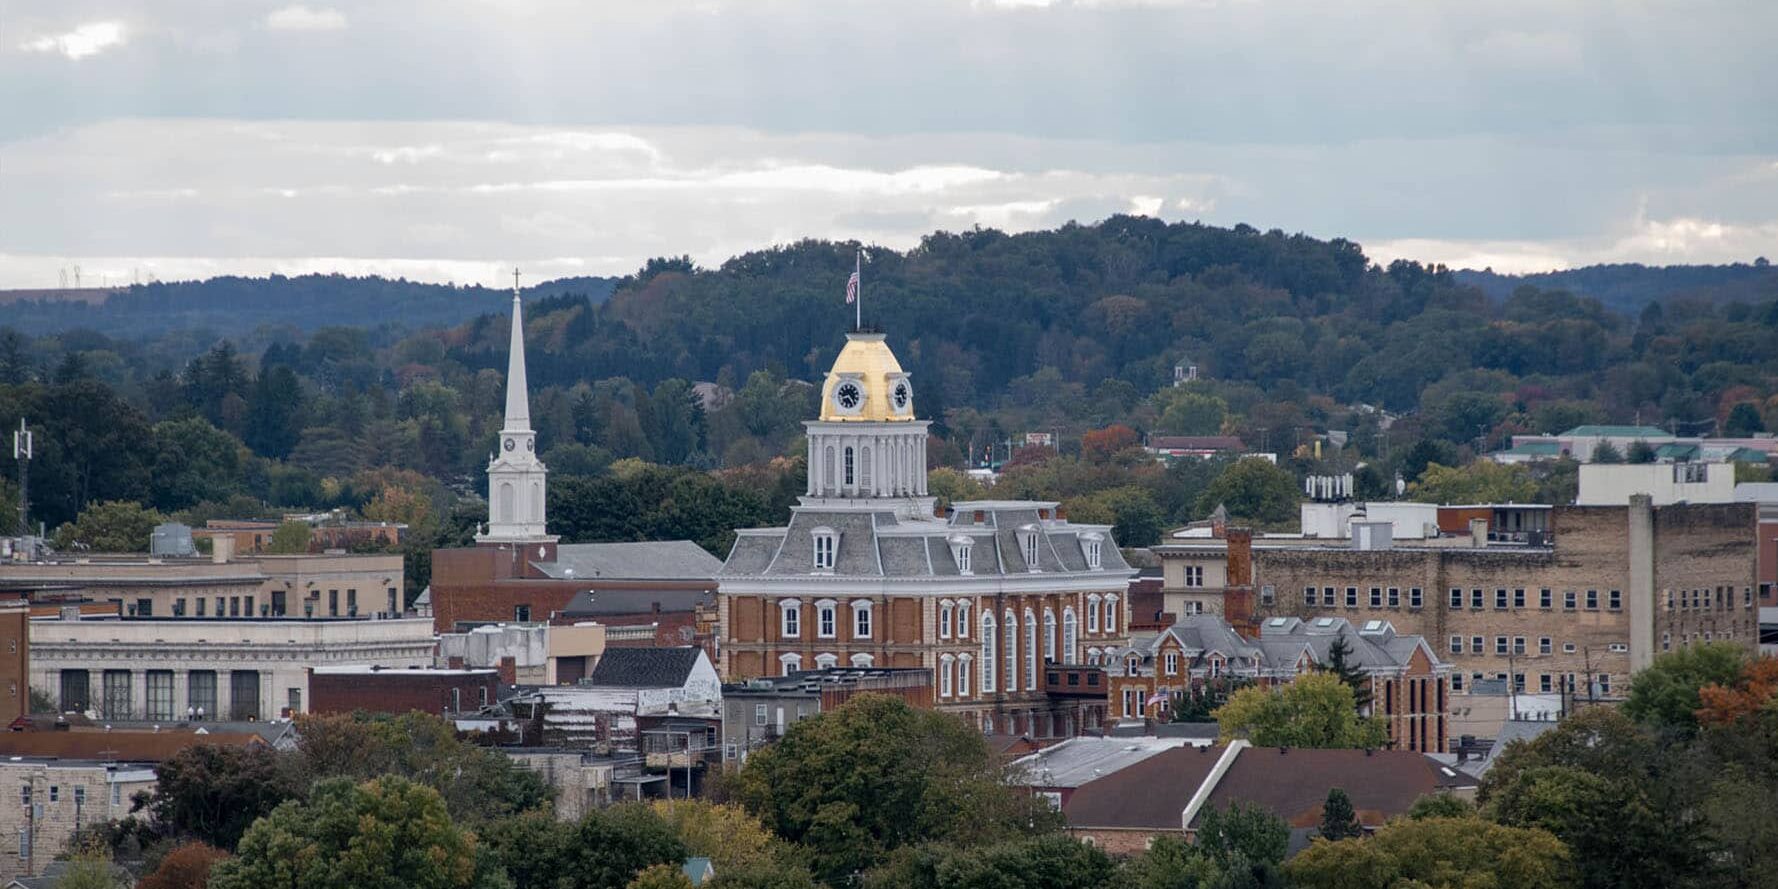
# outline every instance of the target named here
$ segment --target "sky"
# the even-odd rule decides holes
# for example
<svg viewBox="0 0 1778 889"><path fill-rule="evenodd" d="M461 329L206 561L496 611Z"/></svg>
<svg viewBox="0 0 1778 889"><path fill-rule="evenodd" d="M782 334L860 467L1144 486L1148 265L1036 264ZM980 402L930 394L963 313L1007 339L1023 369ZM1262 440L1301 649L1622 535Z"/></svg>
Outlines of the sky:
<svg viewBox="0 0 1778 889"><path fill-rule="evenodd" d="M1404 258L1512 273L1609 262L1718 263L1778 254L1778 3L1375 0L558 0L0 0L0 288L83 285L316 271L496 285L516 264L534 279L632 272L651 256L688 254L706 266L748 250L814 237L909 248L933 230L1029 230L1129 213L1354 239L1378 262Z"/></svg>

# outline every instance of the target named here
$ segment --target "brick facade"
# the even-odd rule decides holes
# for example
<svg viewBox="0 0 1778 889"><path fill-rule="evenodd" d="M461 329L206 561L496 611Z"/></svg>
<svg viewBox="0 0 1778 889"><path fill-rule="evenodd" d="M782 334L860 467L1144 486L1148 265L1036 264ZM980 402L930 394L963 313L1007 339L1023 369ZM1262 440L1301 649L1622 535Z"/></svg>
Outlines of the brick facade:
<svg viewBox="0 0 1778 889"><path fill-rule="evenodd" d="M480 707L498 700L499 672L493 669L454 670L450 669L387 670L347 669L335 671L323 669L311 671L309 682L311 714L341 714L359 711L398 714L415 711L437 715L476 711Z"/></svg>

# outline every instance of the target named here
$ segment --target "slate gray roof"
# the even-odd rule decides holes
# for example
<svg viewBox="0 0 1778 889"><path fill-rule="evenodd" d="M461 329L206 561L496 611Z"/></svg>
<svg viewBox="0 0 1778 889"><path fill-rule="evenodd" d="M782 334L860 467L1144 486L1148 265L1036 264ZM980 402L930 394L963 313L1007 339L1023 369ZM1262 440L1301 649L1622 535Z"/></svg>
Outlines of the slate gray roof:
<svg viewBox="0 0 1778 889"><path fill-rule="evenodd" d="M1044 573L1123 573L1132 570L1106 528L1039 519L1038 508L1054 505L1020 501L977 503L949 519L897 517L892 511L865 512L796 508L787 527L754 530L739 534L719 574L724 577L804 577L814 574L813 555L814 532L825 527L839 535L833 575L845 577L953 577L961 575L951 549L950 539L961 534L973 540L971 567L973 576L1028 575L1019 542L1020 531L1034 527L1042 533L1037 569ZM1081 536L1089 531L1102 535L1099 570L1089 570ZM973 519L977 511L985 516L979 523Z"/></svg>
<svg viewBox="0 0 1778 889"><path fill-rule="evenodd" d="M1184 746L1185 738L1165 738L1143 737L1115 738L1082 736L1072 738L1016 760L1013 764L1019 775L1016 783L1032 787L1077 787L1168 750Z"/></svg>
<svg viewBox="0 0 1778 889"><path fill-rule="evenodd" d="M589 617L651 613L657 609L663 612L690 612L700 605L709 606L715 604L715 594L713 590L675 589L633 589L619 588L608 590L583 590L575 594L561 612L564 617Z"/></svg>
<svg viewBox="0 0 1778 889"><path fill-rule="evenodd" d="M686 683L702 652L701 648L686 646L667 648L608 648L599 660L588 682L595 686L638 688L680 688Z"/></svg>
<svg viewBox="0 0 1778 889"><path fill-rule="evenodd" d="M670 541L572 544L558 546L556 561L533 563L549 577L560 579L685 580L713 580L722 569L722 562L690 540Z"/></svg>

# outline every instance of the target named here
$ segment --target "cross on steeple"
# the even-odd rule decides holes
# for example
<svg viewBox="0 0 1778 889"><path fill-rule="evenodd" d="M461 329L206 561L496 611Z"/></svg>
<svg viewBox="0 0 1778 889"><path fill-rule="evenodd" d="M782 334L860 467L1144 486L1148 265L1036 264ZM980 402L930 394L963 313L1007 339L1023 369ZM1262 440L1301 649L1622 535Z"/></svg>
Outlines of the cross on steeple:
<svg viewBox="0 0 1778 889"><path fill-rule="evenodd" d="M515 299L520 294L520 286L519 282L520 276L520 271L516 266L513 270L514 291Z"/></svg>

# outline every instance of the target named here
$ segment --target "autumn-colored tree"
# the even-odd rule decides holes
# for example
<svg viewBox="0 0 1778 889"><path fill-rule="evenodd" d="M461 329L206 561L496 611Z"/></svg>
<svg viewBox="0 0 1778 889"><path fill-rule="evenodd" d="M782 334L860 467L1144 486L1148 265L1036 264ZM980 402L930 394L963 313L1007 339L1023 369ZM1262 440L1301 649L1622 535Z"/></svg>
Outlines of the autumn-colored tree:
<svg viewBox="0 0 1778 889"><path fill-rule="evenodd" d="M1730 686L1712 683L1701 688L1698 692L1701 706L1696 712L1698 722L1705 726L1730 724L1756 713L1770 704L1778 693L1778 657L1764 656L1743 664L1739 678Z"/></svg>
<svg viewBox="0 0 1778 889"><path fill-rule="evenodd" d="M164 857L156 870L144 878L138 885L138 889L206 889L212 868L219 862L229 857L226 852L202 842L189 842L176 847Z"/></svg>
<svg viewBox="0 0 1778 889"><path fill-rule="evenodd" d="M1125 450L1140 445L1140 439L1135 431L1123 424L1115 424L1105 428L1086 432L1082 438L1082 457L1092 463L1102 463L1109 462L1113 456Z"/></svg>
<svg viewBox="0 0 1778 889"><path fill-rule="evenodd" d="M692 889L692 882L679 866L664 863L651 866L643 870L629 882L627 889Z"/></svg>

